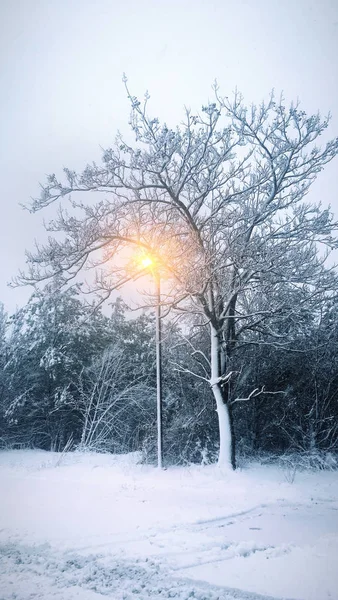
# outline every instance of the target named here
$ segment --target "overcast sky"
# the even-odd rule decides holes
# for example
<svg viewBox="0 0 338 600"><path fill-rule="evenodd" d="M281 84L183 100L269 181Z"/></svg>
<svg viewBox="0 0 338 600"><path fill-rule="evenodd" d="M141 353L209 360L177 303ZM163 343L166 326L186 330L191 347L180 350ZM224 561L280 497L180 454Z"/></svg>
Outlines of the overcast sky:
<svg viewBox="0 0 338 600"><path fill-rule="evenodd" d="M146 89L151 93L151 112L173 125L181 120L183 104L196 110L212 96L211 83L217 78L223 94L228 96L237 86L249 103L266 97L272 87L279 93L282 89L289 100L299 98L306 111L332 112L331 137L338 135L338 0L0 0L0 104L0 179L1 185L0 298L9 312L26 302L32 290L25 288L10 290L6 284L24 263L24 251L43 235L41 215L31 215L18 206L39 192L38 182L43 182L47 173L59 173L63 166L78 169L100 156L100 147L110 146L117 130L126 131L129 114L129 108L121 80L123 72L127 73L132 94L142 96ZM338 159L327 167L314 186L311 198L332 204L338 218Z"/></svg>

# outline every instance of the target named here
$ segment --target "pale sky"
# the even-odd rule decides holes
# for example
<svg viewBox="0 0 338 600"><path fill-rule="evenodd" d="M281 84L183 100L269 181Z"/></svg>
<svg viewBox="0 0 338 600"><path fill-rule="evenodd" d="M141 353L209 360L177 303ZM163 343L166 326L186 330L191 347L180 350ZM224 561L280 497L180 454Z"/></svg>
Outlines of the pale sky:
<svg viewBox="0 0 338 600"><path fill-rule="evenodd" d="M132 94L140 96L148 89L151 96L150 112L173 125L181 121L183 104L196 111L212 97L211 84L217 78L223 95L230 95L236 86L244 95L248 103L266 98L271 88L284 92L288 100L299 98L306 112L332 113L329 137L338 136L338 0L0 0L0 136L1 228L0 299L10 313L27 301L32 288L9 289L6 284L25 264L24 251L33 247L34 240L43 237L42 215L31 215L18 206L39 192L38 182L44 182L46 173L59 173L64 166L77 169L100 157L100 148L111 145L117 130L126 131L128 127L129 107L121 80L123 72L127 73ZM331 204L338 218L338 159L326 167L313 188L311 199Z"/></svg>

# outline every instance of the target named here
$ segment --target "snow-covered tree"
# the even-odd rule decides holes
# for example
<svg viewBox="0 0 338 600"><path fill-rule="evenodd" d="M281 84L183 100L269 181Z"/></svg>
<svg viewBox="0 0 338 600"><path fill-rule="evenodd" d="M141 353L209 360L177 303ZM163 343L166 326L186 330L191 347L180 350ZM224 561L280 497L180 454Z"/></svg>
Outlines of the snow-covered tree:
<svg viewBox="0 0 338 600"><path fill-rule="evenodd" d="M126 82L127 93L132 107L131 124L136 140L132 147L119 134L113 147L104 151L101 164L90 163L80 175L66 168L64 181L51 174L43 188L41 197L33 201L31 209L37 211L60 199L68 198L68 210L63 200L55 219L48 224L48 231L58 234L28 257L31 268L20 280L25 283L41 282L57 275L66 283L72 281L86 268L96 268L96 280L91 289L102 301L126 281L141 274L140 268L122 262L128 246L152 255L153 268L166 281L161 303L164 309L199 313L210 334L210 351L202 357L204 378L210 385L217 408L220 437L219 464L234 467L234 448L232 441L231 385L235 376L232 364L233 351L240 340L251 332L258 332L276 346L286 346L286 336L278 328L281 318L291 314L294 320L308 303L321 302L336 285L336 273L325 268L323 255L318 253L317 242L329 249L337 246L331 232L336 228L330 211L304 201L311 185L321 170L338 153L338 140L328 141L322 149L317 146L318 139L327 128L328 120L316 115L307 116L296 103L286 107L283 98L277 100L271 95L268 101L258 106L246 107L237 92L232 99L222 98L215 86L215 101L203 107L200 114L186 110L184 123L173 129L148 116L148 95L143 103L129 93ZM297 291L299 302L290 304L290 295L286 292L290 286ZM101 199L85 198L84 192L101 192ZM75 193L79 193L80 201L76 202Z"/></svg>
<svg viewBox="0 0 338 600"><path fill-rule="evenodd" d="M286 433L293 449L315 453L319 451L338 451L338 369L337 346L338 338L337 299L322 307L317 319L310 325L300 338L297 346L302 350L295 366L290 364L289 369L295 373L289 391L288 398L293 404L293 412L295 416L292 423L288 414L284 414L280 419L280 429Z"/></svg>
<svg viewBox="0 0 338 600"><path fill-rule="evenodd" d="M8 323L7 315L4 309L4 305L0 302L0 444L3 433L5 426L4 416L6 408L7 393L7 378L5 370L6 365L8 357L8 346L6 338L7 323Z"/></svg>
<svg viewBox="0 0 338 600"><path fill-rule="evenodd" d="M96 313L95 318L88 322L89 311L79 299L73 290L60 291L52 285L43 292L35 292L26 305L15 313L11 319L11 333L8 344L8 355L5 370L7 385L5 405L5 416L8 431L19 441L47 448L62 448L79 427L79 420L76 411L71 411L77 392L77 381L82 368L89 363L92 356L104 348L109 332L107 325L110 321L105 318L105 328L101 327L102 314Z"/></svg>
<svg viewBox="0 0 338 600"><path fill-rule="evenodd" d="M149 386L140 376L137 380L132 378L130 372L132 365L131 357L125 354L120 344L115 344L106 349L102 354L94 359L91 364L82 371L79 381L79 393L76 400L76 410L81 416L82 426L80 444L82 448L117 452L138 450L142 445L143 440L148 428L152 426L156 419L156 401L154 388Z"/></svg>

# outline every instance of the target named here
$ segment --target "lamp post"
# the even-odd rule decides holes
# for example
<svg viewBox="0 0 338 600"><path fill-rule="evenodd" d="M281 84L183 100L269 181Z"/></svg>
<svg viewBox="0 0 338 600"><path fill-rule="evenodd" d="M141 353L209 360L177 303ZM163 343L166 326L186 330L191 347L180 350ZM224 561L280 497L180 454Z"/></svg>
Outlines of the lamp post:
<svg viewBox="0 0 338 600"><path fill-rule="evenodd" d="M156 309L156 378L157 400L157 448L158 468L162 469L163 447L163 439L162 416L162 349L161 345L162 341L161 320L161 311L160 280L160 275L158 271L155 271L154 275L156 290L156 302L157 300Z"/></svg>
<svg viewBox="0 0 338 600"><path fill-rule="evenodd" d="M163 447L162 407L162 341L161 318L161 301L160 278L160 273L158 268L156 268L156 262L153 257L147 255L143 255L140 262L144 270L150 269L154 279L156 292L156 308L155 312L156 322L156 371L157 423L157 450L158 468L162 469Z"/></svg>

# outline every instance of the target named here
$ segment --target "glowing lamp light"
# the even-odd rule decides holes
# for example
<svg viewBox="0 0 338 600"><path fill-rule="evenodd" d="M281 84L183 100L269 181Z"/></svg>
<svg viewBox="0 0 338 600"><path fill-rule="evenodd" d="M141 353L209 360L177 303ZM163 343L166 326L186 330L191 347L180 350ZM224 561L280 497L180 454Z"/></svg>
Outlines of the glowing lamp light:
<svg viewBox="0 0 338 600"><path fill-rule="evenodd" d="M140 259L140 263L142 267L142 268L146 269L154 265L154 260L149 256L145 256Z"/></svg>

